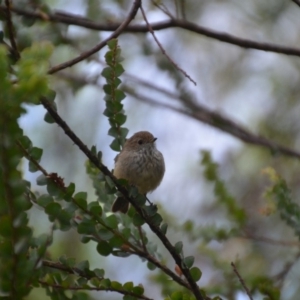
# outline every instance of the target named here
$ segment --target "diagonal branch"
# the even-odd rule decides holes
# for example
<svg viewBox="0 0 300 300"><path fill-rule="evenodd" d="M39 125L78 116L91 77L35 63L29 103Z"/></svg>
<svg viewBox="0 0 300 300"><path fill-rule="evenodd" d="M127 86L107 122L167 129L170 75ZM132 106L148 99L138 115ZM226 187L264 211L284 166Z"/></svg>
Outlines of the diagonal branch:
<svg viewBox="0 0 300 300"><path fill-rule="evenodd" d="M203 296L202 296L198 286L192 277L188 268L186 268L181 257L177 253L175 248L170 242L160 229L159 227L155 225L151 222L151 218L142 210L138 204L136 204L135 200L129 196L128 190L121 184L119 182L108 169L108 168L101 163L96 156L93 155L89 150L86 145L82 143L82 142L70 128L67 124L58 114L53 108L49 101L45 97L41 98L41 102L55 121L62 129L65 133L79 148L89 159L102 173L110 178L113 182L118 191L122 194L125 199L132 204L132 205L147 224L160 240L165 247L169 252L175 261L177 265L181 267L182 272L190 286L190 288L197 300L204 300Z"/></svg>
<svg viewBox="0 0 300 300"><path fill-rule="evenodd" d="M107 43L109 41L114 38L118 37L135 17L140 6L141 2L141 0L135 0L129 13L127 17L110 36L89 50L85 51L75 58L63 63L53 67L47 73L52 74L64 69L70 67L79 62L87 58L97 52L104 47Z"/></svg>
<svg viewBox="0 0 300 300"><path fill-rule="evenodd" d="M236 274L240 282L247 294L250 300L253 300L253 298L248 288L245 283L245 282L239 273L237 269L235 264L232 262L231 261L231 265L235 274Z"/></svg>
<svg viewBox="0 0 300 300"><path fill-rule="evenodd" d="M110 231L116 236L122 239L124 243L130 247L125 251L138 256L147 260L160 269L169 276L176 282L185 288L190 289L190 287L188 283L178 276L149 253L146 248L146 246L143 242L143 251L131 243L121 235L117 231L113 230L102 222L97 218L96 221ZM28 152L22 145L18 140L16 143L27 159L35 165L37 169L43 173L45 177L50 178L57 187L64 191L66 190L59 181L54 179L59 177L57 176L55 177L48 173ZM90 279L86 273L77 268L72 268L62 265L62 264L44 260L42 265L54 268L74 274L76 273L85 278ZM72 200L84 213L89 215L93 218L95 216L81 206L80 207L73 197ZM144 240L144 235L140 237Z"/></svg>

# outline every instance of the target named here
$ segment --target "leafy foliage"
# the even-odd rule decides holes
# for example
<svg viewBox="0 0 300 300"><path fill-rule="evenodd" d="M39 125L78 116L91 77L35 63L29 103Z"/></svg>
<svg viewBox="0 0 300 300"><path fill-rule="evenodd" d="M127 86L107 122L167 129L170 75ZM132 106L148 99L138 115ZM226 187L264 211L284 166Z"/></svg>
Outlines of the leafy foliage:
<svg viewBox="0 0 300 300"><path fill-rule="evenodd" d="M108 117L109 122L110 126L111 126L107 134L115 138L114 139L110 146L112 150L116 151L120 151L128 133L128 129L121 126L126 122L126 116L124 113L122 101L125 97L124 92L120 89L118 87L121 83L120 77L125 70L121 64L122 59L121 54L121 50L118 44L117 39L112 39L107 43L109 50L105 55L105 60L108 67L105 67L102 72L102 76L105 78L107 83L102 87L106 95L104 99L106 103L106 108L103 114Z"/></svg>

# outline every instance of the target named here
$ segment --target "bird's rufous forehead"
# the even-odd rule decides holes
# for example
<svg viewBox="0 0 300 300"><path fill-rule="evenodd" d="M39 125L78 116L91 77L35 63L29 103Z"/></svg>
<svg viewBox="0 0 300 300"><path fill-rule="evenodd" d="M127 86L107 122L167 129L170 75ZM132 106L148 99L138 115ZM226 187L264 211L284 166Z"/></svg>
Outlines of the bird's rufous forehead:
<svg viewBox="0 0 300 300"><path fill-rule="evenodd" d="M154 136L149 132L147 131L141 131L136 133L130 138L129 138L127 142L129 142L133 141L133 142L142 139L144 143L148 143L156 141L155 140Z"/></svg>

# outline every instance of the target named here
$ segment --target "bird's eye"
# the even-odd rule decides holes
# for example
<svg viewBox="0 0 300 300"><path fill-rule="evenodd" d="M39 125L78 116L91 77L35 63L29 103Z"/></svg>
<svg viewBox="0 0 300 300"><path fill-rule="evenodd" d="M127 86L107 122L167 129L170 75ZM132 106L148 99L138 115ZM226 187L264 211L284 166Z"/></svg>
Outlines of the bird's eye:
<svg viewBox="0 0 300 300"><path fill-rule="evenodd" d="M139 141L138 139L138 144L141 145L143 144L143 140L141 138Z"/></svg>

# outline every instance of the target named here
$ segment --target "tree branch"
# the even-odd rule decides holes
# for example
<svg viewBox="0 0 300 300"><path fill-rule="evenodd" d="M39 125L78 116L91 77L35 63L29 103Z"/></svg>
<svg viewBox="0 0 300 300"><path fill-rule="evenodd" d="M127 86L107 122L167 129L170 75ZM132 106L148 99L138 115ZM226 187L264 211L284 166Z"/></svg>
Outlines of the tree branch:
<svg viewBox="0 0 300 300"><path fill-rule="evenodd" d="M248 49L253 49L295 56L300 56L300 49L292 47L287 47L276 44L256 41L242 38L226 33L210 29L182 19L173 19L164 21L151 23L150 26L154 31L172 28L181 28L213 39ZM55 12L51 14L30 11L15 7L10 10L17 14L31 18L35 18L47 22L58 22L70 25L74 25L94 30L103 31L115 31L120 27L121 23L115 23L103 24L94 22L81 16L63 12ZM136 24L134 25L129 25L121 30L124 32L141 32L145 33L149 31L148 25L142 25ZM7 13L7 8L0 4L0 12ZM299 0L292 0L298 5Z"/></svg>
<svg viewBox="0 0 300 300"><path fill-rule="evenodd" d="M185 288L190 289L189 284L183 280L168 268L164 265L160 263L157 259L148 252L145 244L142 229L138 227L141 237L143 243L142 244L143 251L131 243L126 239L117 231L112 229L102 222L96 217L96 221L110 231L116 236L122 239L124 243L130 247L125 250L121 250L138 256L145 259L150 262L169 276L176 282ZM53 183L57 185L62 191L65 191L65 187L61 184L59 180L56 180L56 178L60 178L58 175L52 176L34 159L32 157L19 141L16 141L17 144L23 153L25 157L37 167L47 178L51 179ZM75 268L70 268L61 264L48 261L43 261L43 265L50 267L56 268L73 274L77 273L81 276L89 279L85 273L79 269ZM73 197L72 199L73 203L79 207L84 213L89 215L93 218L96 216L92 214L77 203Z"/></svg>
<svg viewBox="0 0 300 300"><path fill-rule="evenodd" d="M140 6L141 0L135 0L129 13L127 17L117 28L110 36L102 41L91 49L86 51L82 53L77 57L68 61L53 67L48 71L49 74L53 74L59 71L72 66L77 63L87 58L97 52L105 46L109 40L118 37L127 26L135 17Z"/></svg>
<svg viewBox="0 0 300 300"><path fill-rule="evenodd" d="M250 300L254 300L253 299L249 290L245 283L245 282L239 273L234 263L232 262L231 261L231 265L235 274L236 274L240 282L247 294Z"/></svg>
<svg viewBox="0 0 300 300"><path fill-rule="evenodd" d="M13 56L16 61L20 58L20 56L15 39L14 34L14 28L12 20L11 13L12 5L11 0L5 0L6 9L7 17L6 22L7 20L7 25L9 38L11 45L12 48L10 49Z"/></svg>
<svg viewBox="0 0 300 300"><path fill-rule="evenodd" d="M300 1L298 0L292 0L292 2L293 2L300 7Z"/></svg>
<svg viewBox="0 0 300 300"><path fill-rule="evenodd" d="M127 291L122 289L118 289L102 287L93 287L87 286L85 285L84 287L80 286L64 286L57 284L51 284L47 282L40 280L39 279L39 283L44 286L50 287L54 289L72 290L75 291L81 290L96 291L105 291L116 292L120 294L125 295L131 296L137 299L152 300L154 299L152 299L147 297L143 295L139 295L133 292Z"/></svg>
<svg viewBox="0 0 300 300"><path fill-rule="evenodd" d="M160 240L169 252L175 261L177 265L181 268L183 274L187 280L190 286L191 291L193 292L197 300L204 300L201 294L198 286L191 276L189 269L185 267L182 260L180 256L176 251L174 246L170 242L167 238L162 232L158 226L152 224L150 217L137 205L134 199L130 197L127 189L122 185L118 181L108 169L108 168L101 163L82 142L70 128L67 124L58 114L52 107L48 100L45 98L41 98L41 102L58 125L62 128L65 133L79 148L90 160L102 173L110 178L113 182L118 191L122 194L127 201L131 203L136 210Z"/></svg>

